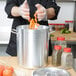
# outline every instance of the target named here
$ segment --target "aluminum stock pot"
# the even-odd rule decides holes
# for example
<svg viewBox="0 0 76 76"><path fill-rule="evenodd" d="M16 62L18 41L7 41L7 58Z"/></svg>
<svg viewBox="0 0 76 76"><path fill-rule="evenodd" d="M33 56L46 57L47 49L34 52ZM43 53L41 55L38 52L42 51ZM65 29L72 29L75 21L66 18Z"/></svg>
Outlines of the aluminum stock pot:
<svg viewBox="0 0 76 76"><path fill-rule="evenodd" d="M38 29L34 30L28 28L28 25L20 25L22 26L18 26L16 29L17 37L17 54L19 65L25 68L37 68L41 67L46 66L48 59L48 42L49 40L48 35L49 27L48 26L40 25Z"/></svg>

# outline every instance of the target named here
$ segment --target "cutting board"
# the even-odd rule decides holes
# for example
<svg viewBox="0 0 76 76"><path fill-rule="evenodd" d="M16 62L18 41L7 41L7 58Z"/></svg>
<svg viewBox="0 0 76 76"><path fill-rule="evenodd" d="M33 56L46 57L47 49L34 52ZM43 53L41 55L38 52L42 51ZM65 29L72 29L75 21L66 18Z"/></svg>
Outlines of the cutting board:
<svg viewBox="0 0 76 76"><path fill-rule="evenodd" d="M0 63L4 65L7 65L15 67L14 68L14 75L12 76L32 76L34 70L37 70L35 69L27 69L19 66L17 57L10 57L12 56L7 57L3 56L4 57L0 57ZM52 57L48 57L48 63L47 67L54 67L52 64ZM69 69L66 71L70 72L71 76L76 76L76 73L73 69ZM58 69L60 67L59 65Z"/></svg>

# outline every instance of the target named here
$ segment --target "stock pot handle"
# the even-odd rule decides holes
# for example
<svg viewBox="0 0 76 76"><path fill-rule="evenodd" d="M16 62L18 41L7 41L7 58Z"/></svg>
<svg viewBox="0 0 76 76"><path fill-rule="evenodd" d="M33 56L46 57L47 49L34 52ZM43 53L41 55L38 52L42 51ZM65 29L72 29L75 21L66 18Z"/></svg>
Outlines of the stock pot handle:
<svg viewBox="0 0 76 76"><path fill-rule="evenodd" d="M16 29L12 29L11 33L16 34L17 34L17 33Z"/></svg>

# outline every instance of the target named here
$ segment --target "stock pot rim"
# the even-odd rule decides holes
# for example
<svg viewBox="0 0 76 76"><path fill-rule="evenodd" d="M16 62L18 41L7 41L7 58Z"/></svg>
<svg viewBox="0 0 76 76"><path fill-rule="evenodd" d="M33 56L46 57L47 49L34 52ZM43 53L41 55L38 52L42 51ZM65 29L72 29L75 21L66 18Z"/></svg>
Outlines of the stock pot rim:
<svg viewBox="0 0 76 76"><path fill-rule="evenodd" d="M17 31L19 29L27 29L29 25L20 25L16 27ZM44 25L40 25L39 28L40 29L33 29L36 30L40 30L41 29L42 30L49 29L49 26ZM29 30L31 30L30 28Z"/></svg>

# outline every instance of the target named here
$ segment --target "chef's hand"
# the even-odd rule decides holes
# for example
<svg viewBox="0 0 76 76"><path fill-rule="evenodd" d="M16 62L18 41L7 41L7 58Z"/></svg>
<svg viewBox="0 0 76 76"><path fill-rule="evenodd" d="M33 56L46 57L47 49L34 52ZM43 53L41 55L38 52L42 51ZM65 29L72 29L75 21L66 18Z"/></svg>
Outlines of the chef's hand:
<svg viewBox="0 0 76 76"><path fill-rule="evenodd" d="M21 17L27 20L31 19L30 18L30 12L29 7L27 1L28 0L25 0L23 4L19 7L19 12L20 16L23 16Z"/></svg>
<svg viewBox="0 0 76 76"><path fill-rule="evenodd" d="M47 21L47 13L45 8L40 4L36 4L35 7L36 5L37 11L36 10L38 21L42 21L41 20Z"/></svg>

